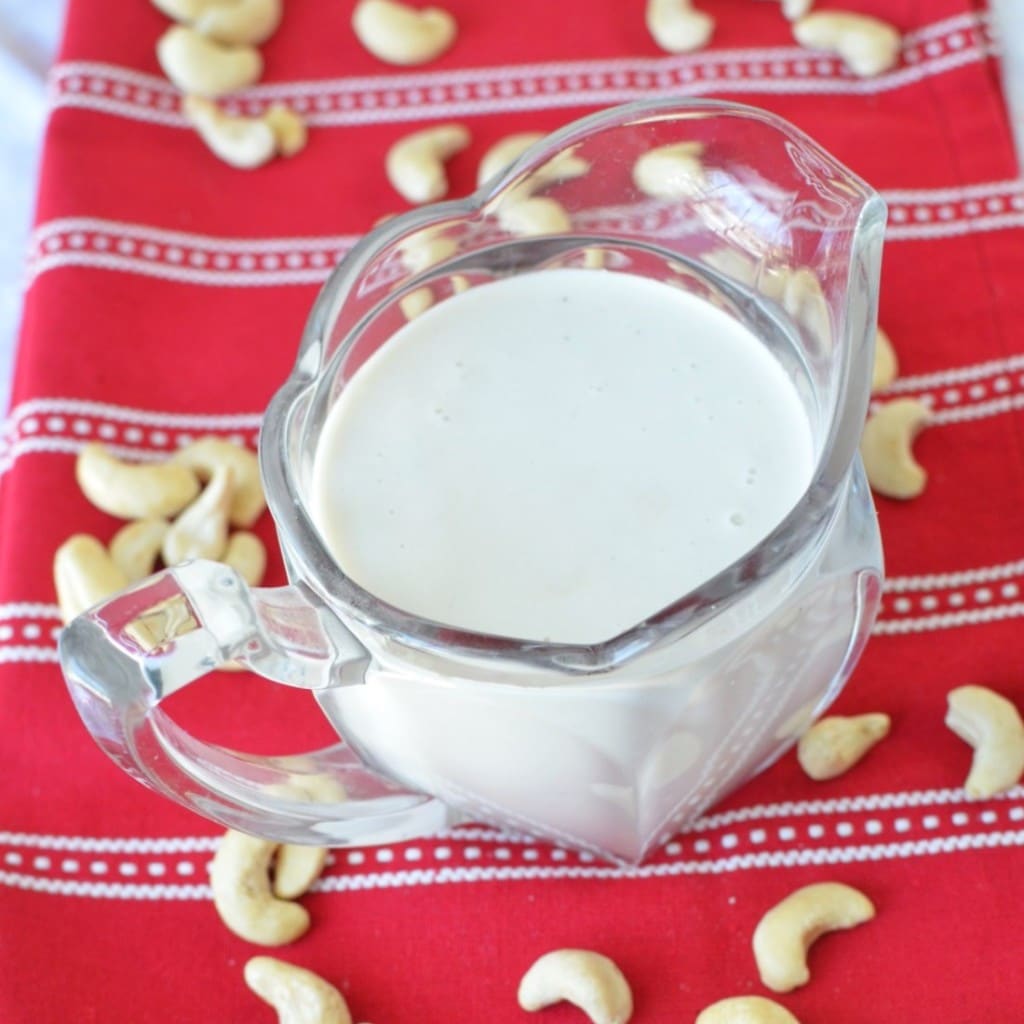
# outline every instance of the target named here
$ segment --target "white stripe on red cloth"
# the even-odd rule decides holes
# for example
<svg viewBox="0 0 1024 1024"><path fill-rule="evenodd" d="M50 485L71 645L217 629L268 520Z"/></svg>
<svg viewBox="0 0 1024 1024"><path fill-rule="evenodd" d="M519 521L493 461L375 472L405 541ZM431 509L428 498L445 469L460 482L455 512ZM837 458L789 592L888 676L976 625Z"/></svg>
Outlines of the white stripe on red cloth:
<svg viewBox="0 0 1024 1024"><path fill-rule="evenodd" d="M504 66L419 73L264 84L245 90L223 104L227 112L260 115L272 101L285 102L318 127L362 125L584 106L602 106L657 96L701 95L713 92L877 95L985 59L994 51L988 15L962 14L905 34L902 67L870 79L854 78L833 55L794 47L718 50L673 57L642 57ZM71 107L178 128L188 127L180 111L179 94L167 80L126 68L94 62L70 62L56 65L49 80L53 108Z"/></svg>
<svg viewBox="0 0 1024 1024"><path fill-rule="evenodd" d="M332 892L492 880L631 877L648 878L679 874L719 874L756 869L899 859L976 849L1024 846L1024 789L1020 787L980 805L967 799L963 789L918 790L751 806L704 817L690 831L670 838L644 865L634 869L597 864L592 854L565 849L488 828L460 828L414 842L333 852L315 891ZM168 900L209 899L205 878L217 838L204 836L149 838L46 835L0 832L0 885L49 893L107 899Z"/></svg>
<svg viewBox="0 0 1024 1024"><path fill-rule="evenodd" d="M1024 617L1024 559L1001 564L943 573L893 577L885 581L879 615L872 632L878 636L930 632ZM0 664L56 661L56 639L60 629L60 614L56 604L14 602L0 606Z"/></svg>
<svg viewBox="0 0 1024 1024"><path fill-rule="evenodd" d="M36 453L76 454L86 442L100 440L120 456L142 461L160 459L203 434L214 433L253 447L257 444L261 413L219 415L160 412L67 398L39 398L16 405L0 427L0 478L20 456ZM886 394L917 397L933 409L933 426L955 425L1024 408L1024 354L898 380Z"/></svg>
<svg viewBox="0 0 1024 1024"><path fill-rule="evenodd" d="M95 218L79 217L57 219L38 226L31 236L26 271L26 286L44 273L64 267L86 267L151 276L194 285L234 287L259 287L320 284L361 236L349 235L250 239L220 238ZM959 189L882 191L889 206L888 242L913 241L1024 227L1024 179L973 185ZM580 230L641 230L656 235L679 228L679 218L652 204L591 210L578 216ZM387 283L395 276L382 271L380 283Z"/></svg>

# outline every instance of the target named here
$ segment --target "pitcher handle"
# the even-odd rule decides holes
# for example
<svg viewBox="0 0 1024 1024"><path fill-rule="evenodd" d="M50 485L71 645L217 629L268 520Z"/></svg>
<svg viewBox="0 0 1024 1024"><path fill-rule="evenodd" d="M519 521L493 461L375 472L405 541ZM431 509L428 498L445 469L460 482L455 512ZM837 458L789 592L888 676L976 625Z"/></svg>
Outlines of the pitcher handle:
<svg viewBox="0 0 1024 1024"><path fill-rule="evenodd" d="M161 701L187 684L235 659L268 679L311 690L362 683L369 656L357 639L298 586L250 589L232 568L213 562L196 561L162 571L81 614L62 631L59 641L60 662L73 700L88 730L108 756L137 780L221 825L284 842L336 846L393 842L434 833L454 822L454 813L436 798L405 790L367 768L344 742L306 755L275 757L248 755L196 740L158 708Z"/></svg>

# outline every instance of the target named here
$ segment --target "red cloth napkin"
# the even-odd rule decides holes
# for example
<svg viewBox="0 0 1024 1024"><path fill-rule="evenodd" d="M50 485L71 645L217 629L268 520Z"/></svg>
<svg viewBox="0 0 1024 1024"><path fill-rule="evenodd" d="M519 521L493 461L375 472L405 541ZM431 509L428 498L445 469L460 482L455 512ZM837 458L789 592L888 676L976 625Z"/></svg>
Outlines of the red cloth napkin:
<svg viewBox="0 0 1024 1024"><path fill-rule="evenodd" d="M882 191L891 204L880 315L899 352L903 375L891 392L932 401L936 422L916 443L931 478L925 496L909 504L878 501L890 573L875 637L836 710L890 712L893 735L845 778L813 784L789 755L632 873L577 854L471 827L428 840L336 854L308 904L314 927L279 955L320 973L342 988L357 1020L404 1023L525 1021L514 999L519 977L538 954L563 945L596 948L617 960L634 987L637 1024L691 1020L706 1003L731 994L761 993L749 941L762 912L797 885L831 878L861 887L877 904L877 920L814 947L811 984L781 999L805 1023L1019 1020L1024 990L1020 912L1024 893L1024 788L983 803L964 799L970 749L943 727L946 691L961 683L986 683L1024 705L1024 184L1018 178L995 72L987 12L965 0L819 0L887 18L906 33L900 67L872 81L853 80L833 58L797 49L775 2L703 0L719 21L711 48L672 58L657 51L644 29L641 3L446 0L462 28L455 48L425 70L395 72L363 52L348 27L352 2L288 4L281 29L265 47L265 81L238 100L242 108L278 97L308 114L312 128L307 151L248 174L221 165L183 125L175 92L159 74L153 46L168 22L143 0L73 0L56 69L14 396L0 451L0 1021L270 1021L273 1013L243 986L241 966L257 949L228 933L211 908L205 870L220 829L133 783L99 751L78 720L55 662L52 552L68 534L85 529L107 540L118 524L88 505L73 482L73 453L98 438L131 455L164 452L209 431L254 443L261 410L290 367L304 319L328 266L380 216L403 207L381 171L386 147L408 129L441 119L466 122L474 144L451 163L453 195L469 191L483 150L510 131L549 129L599 107L647 95L714 95L760 104L792 120ZM224 673L176 698L178 719L208 739L267 752L305 749L330 737L308 696ZM582 1019L577 1009L544 1011L551 1023ZM268 579L284 580L276 557Z"/></svg>

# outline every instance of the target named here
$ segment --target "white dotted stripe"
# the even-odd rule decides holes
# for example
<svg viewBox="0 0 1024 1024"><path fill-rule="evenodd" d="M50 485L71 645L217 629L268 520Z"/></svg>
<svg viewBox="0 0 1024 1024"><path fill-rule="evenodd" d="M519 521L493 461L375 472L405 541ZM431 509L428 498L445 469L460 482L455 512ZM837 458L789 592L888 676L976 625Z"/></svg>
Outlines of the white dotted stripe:
<svg viewBox="0 0 1024 1024"><path fill-rule="evenodd" d="M894 578L884 583L879 618L874 627L874 633L885 634L920 632L1019 617L1024 613L1024 561L1008 563L954 573Z"/></svg>
<svg viewBox="0 0 1024 1024"><path fill-rule="evenodd" d="M993 825L1003 817L1013 821L1024 820L1024 785L1016 785L979 805L968 800L962 787L947 787L805 800L787 800L771 804L756 804L700 817L689 829L690 836L756 822L749 837L753 843L765 840L765 826L777 827L780 839L791 840L798 838L792 825L773 825L779 818L844 817L913 810L922 812L922 821L940 811L956 826L966 825L975 819ZM0 847L55 852L151 855L214 853L220 840L220 836L130 837L73 836L17 831L0 831ZM440 831L432 839L438 845L428 853L443 859L452 857L454 848L479 849L468 844L484 843L493 848L535 846L544 842L535 838L487 826L461 825ZM352 865L366 862L366 848L336 852ZM9 851L2 857L10 864L23 864L30 855ZM576 853L583 860L593 859L589 853ZM877 818L872 817L870 830L876 830ZM825 831L835 825L817 822ZM392 848L370 847L371 851Z"/></svg>
<svg viewBox="0 0 1024 1024"><path fill-rule="evenodd" d="M982 807L967 802L962 790L929 790L755 806L706 817L690 832L667 842L641 869L587 868L597 860L592 854L527 841L518 844L492 829L463 828L421 843L346 850L329 856L327 872L314 889L325 892L443 882L448 871L465 872L461 865L505 864L499 877L518 878L525 867L534 878L639 876L669 873L704 873L816 863L841 863L999 845L1018 845L1017 832L997 831L1009 823L1024 823L1024 788L1019 787ZM206 874L218 837L136 838L83 837L0 832L0 866L0 883L37 891L108 898L155 899L209 898L209 890L190 881ZM941 833L928 842L893 843L887 836L922 832ZM481 867L469 880L494 878L494 868ZM436 865L410 873L400 866L409 862ZM966 827L988 826L992 832L963 836ZM128 881L115 883L82 881L86 878L117 877ZM172 879L155 886L148 879ZM814 814L818 820L800 820Z"/></svg>
<svg viewBox="0 0 1024 1024"><path fill-rule="evenodd" d="M997 377L1017 372L1024 371L1024 353L1001 359L919 375L901 376L887 389L887 393L922 392L978 381L990 377Z"/></svg>
<svg viewBox="0 0 1024 1024"><path fill-rule="evenodd" d="M944 630L965 626L984 624L1013 618L1024 617L1024 602L1018 602L1014 604L982 609L974 609L962 612L938 614L914 618L882 620L875 623L873 633L877 635L893 635Z"/></svg>
<svg viewBox="0 0 1024 1024"><path fill-rule="evenodd" d="M593 60L277 84L253 87L226 101L225 108L232 113L258 115L272 102L286 102L316 127L393 123L411 120L590 105L604 106L637 98L665 95L701 95L709 92L873 94L892 90L985 58L992 50L986 19L960 15L907 34L903 41L904 66L871 79L855 79L834 56L797 47L712 51L672 57ZM73 107L180 128L187 127L176 91L165 80L106 64L80 62L56 66L49 82L54 107Z"/></svg>
<svg viewBox="0 0 1024 1024"><path fill-rule="evenodd" d="M713 875L742 871L887 861L961 852L1024 846L1024 828L959 834L900 841L767 850L683 858L683 844L673 844L676 857L652 861L635 868L558 862L549 864L447 866L331 874L321 877L312 889L319 893L333 893L444 884L526 880L589 879L638 879L693 875ZM0 870L0 885L46 894L106 899L157 901L206 900L213 898L209 886L192 882L109 882L30 874L20 871ZM732 850L738 845L738 836L725 836L731 842L720 844L720 850ZM694 842L694 853L708 853L706 839ZM897 827L897 833L910 830ZM106 875L106 869L93 874Z"/></svg>
<svg viewBox="0 0 1024 1024"><path fill-rule="evenodd" d="M1008 580L1014 577L1024 577L1024 559L1001 564L969 569L957 572L914 576L888 577L884 582L883 591L897 593L925 590L944 589Z"/></svg>
<svg viewBox="0 0 1024 1024"><path fill-rule="evenodd" d="M29 285L45 271L72 266L139 274L195 285L253 287L321 283L357 240L357 236L330 238L242 240L185 234L147 226L104 221L94 218L74 218L43 223L31 237L25 284ZM642 234L648 237L675 236L694 227L697 219L676 204L646 200L639 203L597 208L577 213L574 226L582 233ZM365 278L364 288L389 289L407 275L397 257L375 265ZM508 237L496 221L489 221L476 230L475 243L482 246Z"/></svg>
<svg viewBox="0 0 1024 1024"><path fill-rule="evenodd" d="M900 392L888 391L886 397L871 400L871 411L875 412L884 406L891 397L914 398L930 408L929 426L936 427L959 424L1024 409L1024 372L1000 373L990 379L973 383L968 386L948 386L916 392L908 387L902 388Z"/></svg>
<svg viewBox="0 0 1024 1024"><path fill-rule="evenodd" d="M12 410L0 433L0 477L8 470L18 458L31 453L77 454L85 444L99 440L119 457L142 461L159 460L202 435L215 434L251 448L256 448L262 416L258 414L224 415L225 416L154 413L92 402L60 399L40 399L21 404Z"/></svg>
<svg viewBox="0 0 1024 1024"><path fill-rule="evenodd" d="M1024 616L1024 559L1011 562L949 573L936 573L891 578L884 583L879 618L873 630L878 636L918 632L991 622ZM54 642L61 622L57 605L31 602L0 604L0 661L53 661ZM26 645L24 641L35 641L35 645Z"/></svg>
<svg viewBox="0 0 1024 1024"><path fill-rule="evenodd" d="M94 837L16 832L0 832L0 847L7 846L48 849L55 851L124 854L208 853L215 850L219 840L218 836L197 836L152 838L138 837Z"/></svg>
<svg viewBox="0 0 1024 1024"><path fill-rule="evenodd" d="M50 221L38 227L31 237L25 282L29 284L43 273L63 267L84 267L144 275L201 286L271 287L320 284L359 238L343 236L249 240L211 237L92 218L69 218ZM979 230L1018 227L1024 225L1024 181L990 183L961 191L955 201L947 198L950 190L917 193L913 202L902 204L893 200L892 193L882 192L890 207L890 240L921 237L898 226L905 221L936 228L929 237L952 236ZM650 215L646 209L627 207L593 211L578 217L581 228L652 227L643 219ZM382 268L380 285L391 284L395 278L396 268Z"/></svg>

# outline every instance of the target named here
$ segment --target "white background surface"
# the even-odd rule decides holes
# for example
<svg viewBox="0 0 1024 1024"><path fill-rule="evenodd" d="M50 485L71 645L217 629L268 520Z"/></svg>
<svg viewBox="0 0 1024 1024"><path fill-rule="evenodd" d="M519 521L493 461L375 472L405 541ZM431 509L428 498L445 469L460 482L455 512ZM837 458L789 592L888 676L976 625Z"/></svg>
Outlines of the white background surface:
<svg viewBox="0 0 1024 1024"><path fill-rule="evenodd" d="M45 117L45 78L59 39L64 0L0 0L0 417L6 413L14 348L20 314L23 258L32 218L39 149ZM1008 100L1019 154L1024 165L1024 0L991 0L997 31L1002 44ZM703 0L710 8L714 0Z"/></svg>

